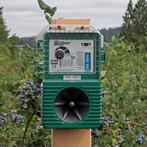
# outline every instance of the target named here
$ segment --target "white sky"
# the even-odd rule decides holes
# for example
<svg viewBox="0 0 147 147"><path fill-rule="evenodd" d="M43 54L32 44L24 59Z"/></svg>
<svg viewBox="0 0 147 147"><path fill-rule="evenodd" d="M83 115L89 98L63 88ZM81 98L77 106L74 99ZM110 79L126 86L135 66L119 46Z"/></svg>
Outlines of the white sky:
<svg viewBox="0 0 147 147"><path fill-rule="evenodd" d="M45 2L53 7L55 6L58 8L57 12L54 17L54 18L58 18L62 17L67 18L89 18L94 26L99 29L104 28L114 27L121 26L122 22L122 17L125 13L129 0L44 0L44 2ZM4 17L6 21L9 30L10 29L11 30L10 34L15 34L19 36L32 36L37 34L48 24L44 17L43 11L39 8L37 1L38 0L0 0L0 6L1 4L4 8ZM138 0L133 0L134 4Z"/></svg>

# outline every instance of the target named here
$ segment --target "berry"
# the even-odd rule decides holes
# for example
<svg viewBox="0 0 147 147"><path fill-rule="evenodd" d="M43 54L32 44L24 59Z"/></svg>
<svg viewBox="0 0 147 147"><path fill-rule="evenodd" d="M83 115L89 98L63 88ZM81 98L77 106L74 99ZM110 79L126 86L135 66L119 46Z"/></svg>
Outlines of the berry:
<svg viewBox="0 0 147 147"><path fill-rule="evenodd" d="M40 94L41 93L41 89L38 87L36 86L32 89L34 94Z"/></svg>
<svg viewBox="0 0 147 147"><path fill-rule="evenodd" d="M144 135L140 134L139 134L137 139L137 143L140 145L143 144Z"/></svg>
<svg viewBox="0 0 147 147"><path fill-rule="evenodd" d="M0 126L3 126L4 124L4 117L1 113L0 115Z"/></svg>
<svg viewBox="0 0 147 147"><path fill-rule="evenodd" d="M25 84L30 84L28 85L33 86L33 81L29 80L25 82L27 83Z"/></svg>
<svg viewBox="0 0 147 147"><path fill-rule="evenodd" d="M25 96L25 92L21 91L19 95L20 100L21 99L24 99L26 95Z"/></svg>
<svg viewBox="0 0 147 147"><path fill-rule="evenodd" d="M37 102L35 101L34 100L38 97L36 96L40 96L41 92L41 86L39 85L34 85L32 81L28 80L29 81L26 81L21 89L21 91L19 95L20 101L21 99L19 106L20 110L24 110L29 108L34 110L34 108L36 109L35 103Z"/></svg>
<svg viewBox="0 0 147 147"><path fill-rule="evenodd" d="M24 123L24 117L21 115L17 115L16 119L16 123L19 124Z"/></svg>
<svg viewBox="0 0 147 147"><path fill-rule="evenodd" d="M12 122L16 122L16 118L17 116L16 112L8 112L8 115Z"/></svg>
<svg viewBox="0 0 147 147"><path fill-rule="evenodd" d="M99 133L97 129L92 129L91 133L93 134L91 135L98 138L99 137Z"/></svg>

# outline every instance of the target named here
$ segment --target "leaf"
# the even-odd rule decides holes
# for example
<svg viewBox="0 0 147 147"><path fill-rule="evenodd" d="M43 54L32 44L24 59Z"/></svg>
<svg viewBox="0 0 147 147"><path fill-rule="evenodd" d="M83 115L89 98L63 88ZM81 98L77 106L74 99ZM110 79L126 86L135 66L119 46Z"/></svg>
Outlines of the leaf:
<svg viewBox="0 0 147 147"><path fill-rule="evenodd" d="M101 78L104 78L106 74L106 71L101 71Z"/></svg>
<svg viewBox="0 0 147 147"><path fill-rule="evenodd" d="M120 113L119 120L122 124L125 120L126 118L126 116L123 112L121 115Z"/></svg>
<svg viewBox="0 0 147 147"><path fill-rule="evenodd" d="M48 10L46 9L51 10L51 7L49 6L41 0L38 0L38 3L41 9L44 10Z"/></svg>

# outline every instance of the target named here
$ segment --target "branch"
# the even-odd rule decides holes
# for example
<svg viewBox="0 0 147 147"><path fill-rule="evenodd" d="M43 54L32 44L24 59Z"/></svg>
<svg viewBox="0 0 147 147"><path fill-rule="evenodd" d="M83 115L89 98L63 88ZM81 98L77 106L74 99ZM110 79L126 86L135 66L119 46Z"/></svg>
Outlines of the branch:
<svg viewBox="0 0 147 147"><path fill-rule="evenodd" d="M22 139L21 143L22 142L23 145L24 141L24 140L26 136L28 128L32 119L35 114L35 111L34 111L28 120L26 125L25 129Z"/></svg>

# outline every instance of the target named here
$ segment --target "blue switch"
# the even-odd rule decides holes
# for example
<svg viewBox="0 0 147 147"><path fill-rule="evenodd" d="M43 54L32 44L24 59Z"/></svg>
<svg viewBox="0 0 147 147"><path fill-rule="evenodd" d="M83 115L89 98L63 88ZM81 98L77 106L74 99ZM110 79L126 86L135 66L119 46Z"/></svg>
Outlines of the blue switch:
<svg viewBox="0 0 147 147"><path fill-rule="evenodd" d="M85 70L87 71L91 70L91 53L90 52L86 52L85 55Z"/></svg>

